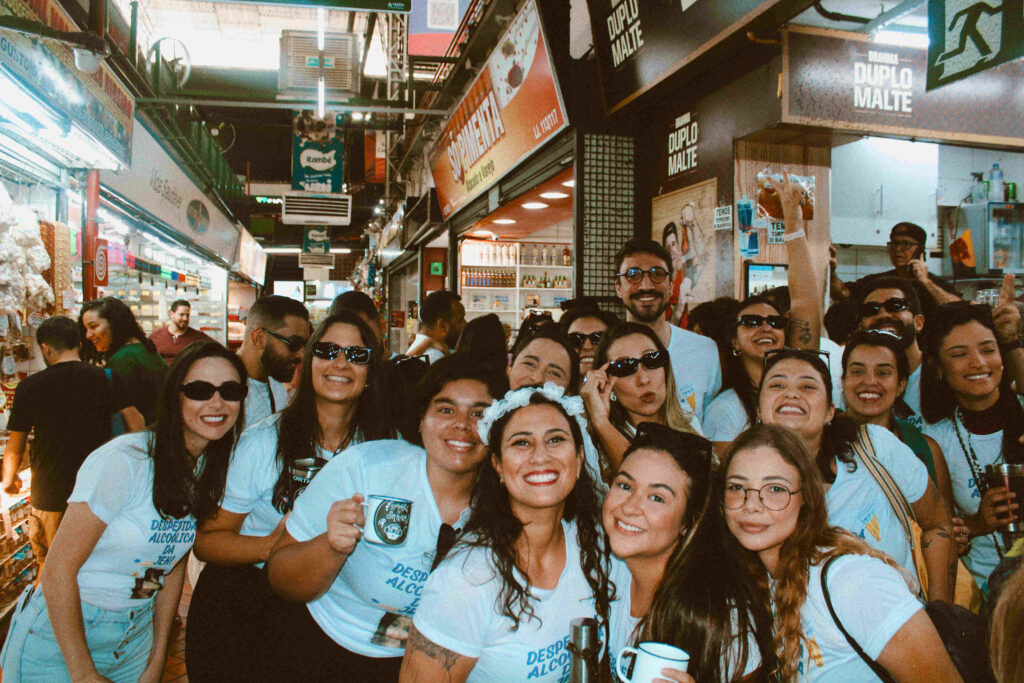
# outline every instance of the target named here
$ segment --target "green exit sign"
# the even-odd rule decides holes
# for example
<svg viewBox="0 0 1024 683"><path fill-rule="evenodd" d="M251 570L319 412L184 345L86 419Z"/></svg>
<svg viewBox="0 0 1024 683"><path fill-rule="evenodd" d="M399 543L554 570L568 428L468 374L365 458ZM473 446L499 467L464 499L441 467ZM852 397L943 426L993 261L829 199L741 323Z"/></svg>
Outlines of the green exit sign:
<svg viewBox="0 0 1024 683"><path fill-rule="evenodd" d="M263 4L311 6L324 7L332 9L383 12L407 13L411 11L412 0L230 0L234 2L257 2Z"/></svg>

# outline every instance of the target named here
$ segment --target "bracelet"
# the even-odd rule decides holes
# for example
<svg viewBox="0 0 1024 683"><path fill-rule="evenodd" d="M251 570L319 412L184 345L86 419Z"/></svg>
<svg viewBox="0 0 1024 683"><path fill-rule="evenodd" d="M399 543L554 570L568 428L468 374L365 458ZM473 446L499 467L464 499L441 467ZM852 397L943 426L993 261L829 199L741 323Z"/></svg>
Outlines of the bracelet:
<svg viewBox="0 0 1024 683"><path fill-rule="evenodd" d="M1019 337L1009 342L1004 344L1000 343L998 346L1001 353L1004 354L1017 349L1024 347L1024 342Z"/></svg>
<svg viewBox="0 0 1024 683"><path fill-rule="evenodd" d="M803 228L791 233L785 233L782 235L782 239L784 242L788 242L803 238L806 238L806 234Z"/></svg>

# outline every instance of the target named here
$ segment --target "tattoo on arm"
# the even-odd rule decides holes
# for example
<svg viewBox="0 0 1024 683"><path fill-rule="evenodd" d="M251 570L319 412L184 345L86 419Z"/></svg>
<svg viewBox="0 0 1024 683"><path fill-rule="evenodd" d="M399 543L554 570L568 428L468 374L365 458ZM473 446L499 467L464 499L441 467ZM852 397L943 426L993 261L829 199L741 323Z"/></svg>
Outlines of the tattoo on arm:
<svg viewBox="0 0 1024 683"><path fill-rule="evenodd" d="M793 328L796 340L799 344L809 345L812 341L811 326L808 321L797 318L792 320Z"/></svg>
<svg viewBox="0 0 1024 683"><path fill-rule="evenodd" d="M437 660L445 672L450 676L452 669L461 655L438 645L418 632L419 631L412 625L406 645L406 650L411 653L418 651L423 653L429 658Z"/></svg>

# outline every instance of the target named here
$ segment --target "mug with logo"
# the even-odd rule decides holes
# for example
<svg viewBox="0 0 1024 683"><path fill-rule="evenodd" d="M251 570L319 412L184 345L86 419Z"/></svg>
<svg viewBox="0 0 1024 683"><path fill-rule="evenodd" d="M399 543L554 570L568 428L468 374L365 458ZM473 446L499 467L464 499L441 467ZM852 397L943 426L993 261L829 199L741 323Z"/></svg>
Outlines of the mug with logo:
<svg viewBox="0 0 1024 683"><path fill-rule="evenodd" d="M654 642L642 642L635 648L626 647L621 650L617 660L616 673L620 680L626 683L649 683L656 679L663 679L662 669L668 668L686 671L689 660L689 654L681 649L667 644ZM627 658L632 660L632 666L625 665Z"/></svg>
<svg viewBox="0 0 1024 683"><path fill-rule="evenodd" d="M406 540L411 516L412 501L394 497L379 495L369 495L364 503L365 509L364 539L368 542L385 545L400 545Z"/></svg>

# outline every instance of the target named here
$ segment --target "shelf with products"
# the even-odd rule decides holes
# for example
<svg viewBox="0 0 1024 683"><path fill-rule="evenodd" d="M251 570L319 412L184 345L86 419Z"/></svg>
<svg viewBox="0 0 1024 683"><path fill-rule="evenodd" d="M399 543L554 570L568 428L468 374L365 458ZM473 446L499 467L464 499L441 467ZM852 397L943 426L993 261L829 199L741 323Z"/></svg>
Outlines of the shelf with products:
<svg viewBox="0 0 1024 683"><path fill-rule="evenodd" d="M22 481L21 492L14 495L4 492L0 493L0 559L0 618L6 616L17 601L23 590L34 582L38 571L36 560L29 541L28 523L32 512L29 496L31 484L31 471L26 468L19 472L19 477Z"/></svg>

